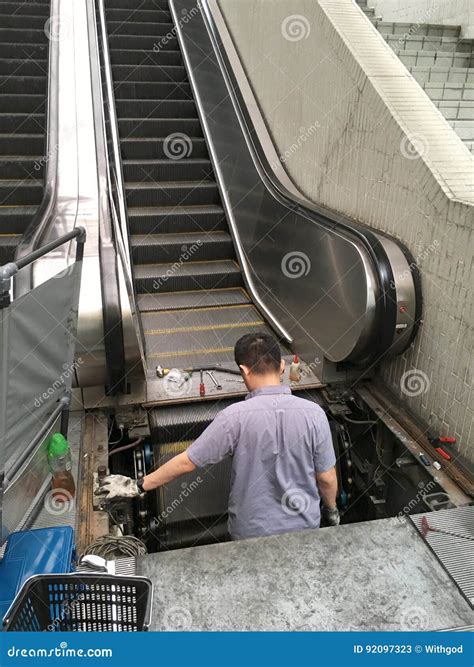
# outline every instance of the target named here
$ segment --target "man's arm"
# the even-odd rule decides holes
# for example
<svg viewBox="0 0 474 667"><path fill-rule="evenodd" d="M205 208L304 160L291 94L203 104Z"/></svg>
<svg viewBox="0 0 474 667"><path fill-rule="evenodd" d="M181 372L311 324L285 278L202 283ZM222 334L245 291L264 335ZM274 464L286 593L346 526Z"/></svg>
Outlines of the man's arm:
<svg viewBox="0 0 474 667"><path fill-rule="evenodd" d="M317 472L315 476L320 495L326 507L331 508L335 508L336 506L337 490L338 486L336 470L334 467L325 472Z"/></svg>
<svg viewBox="0 0 474 667"><path fill-rule="evenodd" d="M186 473L191 472L198 467L203 467L220 461L227 455L232 454L235 441L229 430L224 413L220 413L214 420L186 451L176 456L153 472L143 478L143 491L150 491L176 479ZM104 480L102 485L96 494L101 495L107 500L118 498L132 498L138 496L141 492L137 485L136 480L122 475L108 475Z"/></svg>
<svg viewBox="0 0 474 667"><path fill-rule="evenodd" d="M190 460L186 451L177 455L150 474L145 476L143 482L143 491L149 491L155 489L178 478L183 474L191 472L196 469L196 465Z"/></svg>

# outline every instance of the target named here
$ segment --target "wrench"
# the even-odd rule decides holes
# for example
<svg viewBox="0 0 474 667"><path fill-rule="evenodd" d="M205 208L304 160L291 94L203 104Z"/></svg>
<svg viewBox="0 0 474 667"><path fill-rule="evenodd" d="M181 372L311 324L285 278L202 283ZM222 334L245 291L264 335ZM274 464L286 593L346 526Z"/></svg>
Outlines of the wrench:
<svg viewBox="0 0 474 667"><path fill-rule="evenodd" d="M217 390L222 390L222 385L218 383L212 371L206 371L207 374L211 379L214 385Z"/></svg>

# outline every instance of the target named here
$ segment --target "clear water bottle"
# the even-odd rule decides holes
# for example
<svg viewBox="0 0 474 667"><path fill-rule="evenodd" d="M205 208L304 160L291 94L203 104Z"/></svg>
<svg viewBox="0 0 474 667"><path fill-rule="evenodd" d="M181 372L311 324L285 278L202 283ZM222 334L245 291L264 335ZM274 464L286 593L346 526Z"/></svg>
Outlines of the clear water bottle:
<svg viewBox="0 0 474 667"><path fill-rule="evenodd" d="M59 502L69 502L75 496L75 484L71 469L71 454L68 442L61 433L56 433L51 436L48 446L48 461L52 475L52 497Z"/></svg>

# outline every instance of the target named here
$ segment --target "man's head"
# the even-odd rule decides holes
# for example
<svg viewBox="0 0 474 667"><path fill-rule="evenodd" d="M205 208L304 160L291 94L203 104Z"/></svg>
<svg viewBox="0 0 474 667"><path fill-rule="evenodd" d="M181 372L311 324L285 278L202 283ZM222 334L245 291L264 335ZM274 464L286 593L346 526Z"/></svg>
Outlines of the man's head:
<svg viewBox="0 0 474 667"><path fill-rule="evenodd" d="M265 333L255 334L247 334L243 336L236 342L234 352L235 360L241 371L245 383L249 391L265 386L272 385L280 383L280 377L284 370L285 364L281 357L281 353L279 345L276 339L270 335Z"/></svg>

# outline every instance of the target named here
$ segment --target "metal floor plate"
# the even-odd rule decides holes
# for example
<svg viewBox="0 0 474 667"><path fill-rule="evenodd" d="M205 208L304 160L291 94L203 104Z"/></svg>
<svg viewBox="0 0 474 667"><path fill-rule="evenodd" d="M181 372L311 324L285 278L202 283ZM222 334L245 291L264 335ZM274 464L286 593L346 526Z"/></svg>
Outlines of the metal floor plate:
<svg viewBox="0 0 474 667"><path fill-rule="evenodd" d="M409 517L426 542L458 587L473 609L474 607L474 505L449 509L413 515ZM430 528L427 532L422 529L422 522L425 517Z"/></svg>

